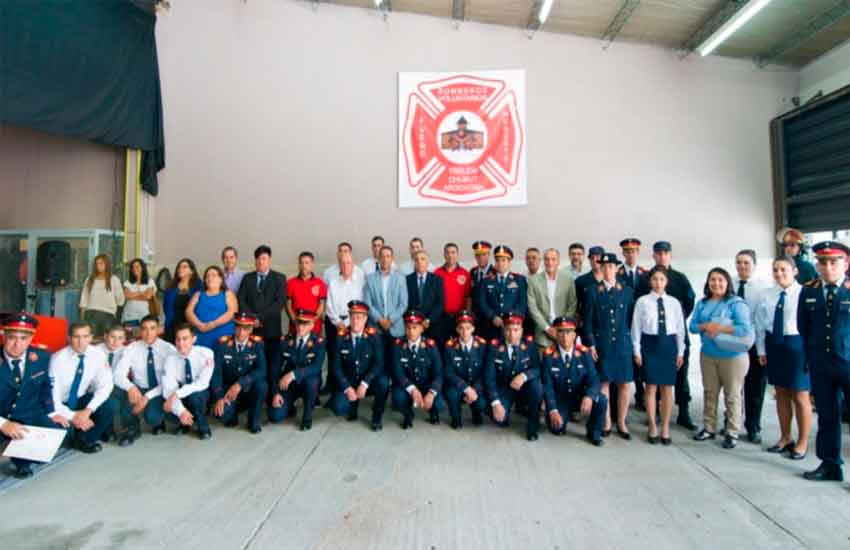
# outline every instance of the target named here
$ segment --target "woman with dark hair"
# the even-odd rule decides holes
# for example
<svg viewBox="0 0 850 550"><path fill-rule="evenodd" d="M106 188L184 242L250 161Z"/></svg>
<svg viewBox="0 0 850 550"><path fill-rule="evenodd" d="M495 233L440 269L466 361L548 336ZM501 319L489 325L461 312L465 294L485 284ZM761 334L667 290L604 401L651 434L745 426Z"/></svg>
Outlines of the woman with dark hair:
<svg viewBox="0 0 850 550"><path fill-rule="evenodd" d="M697 304L690 321L690 332L700 334L702 344L700 358L704 390L704 428L693 437L698 441L714 439L717 429L717 416L719 393L723 390L726 412L724 448L731 449L735 447L740 428L742 408L741 403L742 386L748 369L748 351L754 338L754 333L750 311L745 301L734 293L731 275L724 269L717 267L709 271L704 289L704 297Z"/></svg>
<svg viewBox="0 0 850 550"><path fill-rule="evenodd" d="M766 367L768 382L774 386L776 391L776 404L780 430L780 440L767 450L773 453L788 453L788 459L797 460L805 459L812 420L810 396L811 383L806 361L805 349L797 327L797 311L802 287L795 279L797 272L794 257L777 257L773 263L773 274L776 285L766 291L756 309L755 319L758 359L761 366ZM798 435L796 442L791 438L791 420L796 416Z"/></svg>
<svg viewBox="0 0 850 550"><path fill-rule="evenodd" d="M125 300L120 279L112 273L110 258L107 254L100 254L94 258L92 271L85 281L79 300L80 314L81 319L91 324L93 333L96 338L104 337L107 329L116 323L116 315L118 308L124 304Z"/></svg>
<svg viewBox="0 0 850 550"><path fill-rule="evenodd" d="M234 330L233 318L238 308L238 301L234 293L227 289L224 282L224 273L220 267L214 265L206 268L203 278L204 289L193 295L186 309L186 318L195 328L197 332L197 345L215 349L218 339L224 336L233 334Z"/></svg>
<svg viewBox="0 0 850 550"><path fill-rule="evenodd" d="M157 290L154 282L149 276L146 263L140 257L129 261L128 278L124 283L124 295L126 300L122 317L122 323L136 326L142 318L150 314L150 302Z"/></svg>
<svg viewBox="0 0 850 550"><path fill-rule="evenodd" d="M671 444L669 426L673 404L673 387L676 381L677 370L684 364L685 337L686 333L684 316L680 302L665 292L669 279L667 268L656 266L649 271L648 276L651 292L639 298L636 302L631 331L635 364L643 370L643 377L646 383L646 403L652 404L656 403L656 391L660 389L661 405L661 433L659 438L656 422L656 409L655 405L647 407L649 429L648 440L650 444Z"/></svg>
<svg viewBox="0 0 850 550"><path fill-rule="evenodd" d="M165 316L165 339L169 342L174 343L174 330L176 326L187 322L186 309L192 296L203 288L194 262L188 258L180 259L175 268L175 275L172 279L163 297L163 309Z"/></svg>

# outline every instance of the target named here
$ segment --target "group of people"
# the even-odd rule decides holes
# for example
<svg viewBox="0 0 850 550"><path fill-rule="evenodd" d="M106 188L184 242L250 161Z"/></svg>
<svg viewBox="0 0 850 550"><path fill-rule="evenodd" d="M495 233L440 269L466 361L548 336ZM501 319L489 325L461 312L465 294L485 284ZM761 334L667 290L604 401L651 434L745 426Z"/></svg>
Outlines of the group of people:
<svg viewBox="0 0 850 550"><path fill-rule="evenodd" d="M130 261L131 280L123 284L111 273L109 257L97 256L80 300L83 321L70 324L68 346L52 356L30 343L38 321L24 312L4 321L4 355L0 370L0 439L23 438L27 425L67 428L80 451L92 453L114 437L120 446L131 445L146 424L155 435L172 423L184 434L194 428L201 440L211 438L210 414L229 426L239 426L239 415L246 411L248 431L261 432L264 411L269 422L280 423L302 411L299 428L309 431L321 393L327 394L326 406L336 414L357 421L361 401L372 396L370 427L381 431L387 399L401 415L403 429L412 428L416 409L423 409L434 425L447 407L452 428L461 429L465 404L476 426L487 417L500 426L509 426L513 411L525 417L525 437L536 441L542 421L552 434L565 434L568 422L586 418L586 439L598 447L613 430L626 441L632 438L626 419L634 386L636 407L648 413L648 443L670 445L673 404L678 406L677 424L694 431L697 442L722 437L723 448L735 448L742 425L750 442L760 443L762 405L767 382L775 387L781 438L766 450L798 461L806 456L812 415L811 389L818 405L817 469L804 475L810 479L843 479L840 446L841 401L850 391L850 282L846 275L850 248L832 240L814 245L818 271L802 257L804 239L800 231L788 230L779 235L784 254L772 260L773 285L755 277L756 252L742 249L735 257L736 277L719 267L709 270L700 301L686 276L672 268L672 245L664 240L653 244L653 268L639 267L640 239L621 240L622 258L597 246L587 249L590 269L583 270L585 248L577 242L569 246L569 266L562 267L558 249L527 249L525 275L511 271L514 254L509 246L474 242L475 265L470 271L459 265L459 246L450 242L443 247L444 264L435 269L419 237L409 242L410 260L396 266L394 250L379 236L372 238L372 256L357 266L349 242L337 246L337 262L318 277L311 252L300 253L298 274L290 279L271 268L272 250L264 244L254 251L255 271L242 273L234 247L222 250L223 267L209 266L200 278L192 260L181 259L163 301L164 314L149 309L155 292L142 259ZM689 334L698 334L705 403L700 430L689 415ZM18 477L32 476L32 462L15 459ZM725 421L719 431L717 412L721 390L725 401ZM286 332L281 324L284 308L290 323ZM795 440L790 424L795 417L798 430ZM115 315L123 304L122 325Z"/></svg>

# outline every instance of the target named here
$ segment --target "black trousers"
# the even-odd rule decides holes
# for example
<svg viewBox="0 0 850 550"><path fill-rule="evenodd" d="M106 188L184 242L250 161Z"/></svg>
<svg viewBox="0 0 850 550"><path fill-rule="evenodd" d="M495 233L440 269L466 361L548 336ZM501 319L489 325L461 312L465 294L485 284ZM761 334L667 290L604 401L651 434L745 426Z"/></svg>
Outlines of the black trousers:
<svg viewBox="0 0 850 550"><path fill-rule="evenodd" d="M674 394L675 398L675 402L679 409L679 414L682 415L688 413L688 405L691 400L691 393L688 379L690 348L690 341L686 337L683 359L684 359L683 366L677 370Z"/></svg>
<svg viewBox="0 0 850 550"><path fill-rule="evenodd" d="M761 418L767 382L767 377L766 368L761 366L758 361L758 357L755 345L749 349L749 368L746 375L744 383L744 426L749 435L753 435L761 431Z"/></svg>
<svg viewBox="0 0 850 550"><path fill-rule="evenodd" d="M332 366L336 355L337 335L337 328L327 316L324 322L325 330L326 352L326 373L322 389L331 393L336 391L336 384L332 372Z"/></svg>
<svg viewBox="0 0 850 550"><path fill-rule="evenodd" d="M264 338L264 345L267 364L267 384L270 389L266 397L267 403L269 407L275 392L270 390L275 387L278 381L273 380L273 374L281 362L281 342L280 338Z"/></svg>

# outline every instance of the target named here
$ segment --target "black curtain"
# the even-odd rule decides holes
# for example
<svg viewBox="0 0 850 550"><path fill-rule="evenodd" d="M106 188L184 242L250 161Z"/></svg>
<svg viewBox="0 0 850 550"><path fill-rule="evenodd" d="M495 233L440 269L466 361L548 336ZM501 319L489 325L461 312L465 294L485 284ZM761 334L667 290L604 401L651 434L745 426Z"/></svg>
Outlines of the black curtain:
<svg viewBox="0 0 850 550"><path fill-rule="evenodd" d="M142 187L154 196L158 191L157 174L165 165L162 101L155 35L156 17L148 1L114 0L0 0L0 122L54 134L84 138L107 144L143 150Z"/></svg>

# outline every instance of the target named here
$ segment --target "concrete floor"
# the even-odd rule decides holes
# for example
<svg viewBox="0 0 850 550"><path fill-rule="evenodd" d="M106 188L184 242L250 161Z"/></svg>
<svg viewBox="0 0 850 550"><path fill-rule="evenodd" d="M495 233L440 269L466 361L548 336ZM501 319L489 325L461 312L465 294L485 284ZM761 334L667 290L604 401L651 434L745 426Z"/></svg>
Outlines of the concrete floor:
<svg viewBox="0 0 850 550"><path fill-rule="evenodd" d="M312 432L301 433L291 424L265 427L259 436L215 425L213 440L204 443L191 436L146 435L128 450L111 445L94 456L73 455L30 480L15 483L0 492L0 548L7 549L273 549L386 549L390 550L525 549L723 548L728 549L850 548L850 494L847 483L816 483L804 481L799 474L817 465L813 441L808 459L797 463L762 451L778 438L773 400L769 396L764 409L765 443L760 447L742 441L734 451L723 450L718 442L696 443L680 427L673 432L673 447L651 446L645 442L644 414L632 411L630 419L634 440L627 442L612 436L600 450L583 441L583 427L573 424L566 438L544 434L537 443L526 443L519 421L509 430L467 427L457 432L419 420L412 431L401 431L396 413L388 414L383 432L372 434L364 420L354 425L334 418L324 409L317 415ZM692 369L695 395L701 396L698 368ZM697 398L691 412L701 412L701 399Z"/></svg>

